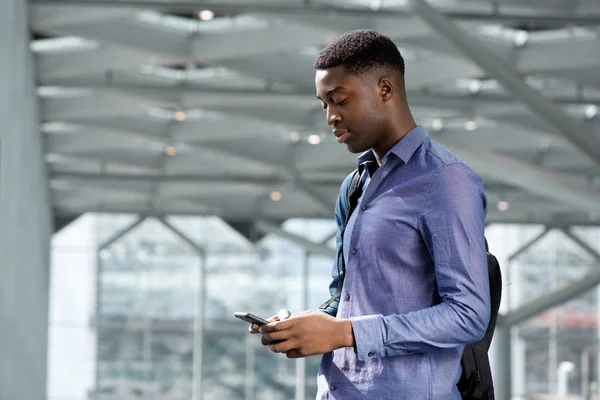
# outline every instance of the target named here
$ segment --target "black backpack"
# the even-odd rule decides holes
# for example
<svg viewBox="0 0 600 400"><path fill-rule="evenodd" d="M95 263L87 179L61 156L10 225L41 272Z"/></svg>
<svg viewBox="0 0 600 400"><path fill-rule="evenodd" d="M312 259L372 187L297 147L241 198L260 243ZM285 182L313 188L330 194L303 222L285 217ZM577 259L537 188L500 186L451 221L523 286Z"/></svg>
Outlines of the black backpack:
<svg viewBox="0 0 600 400"><path fill-rule="evenodd" d="M484 337L478 342L470 344L465 347L461 361L462 373L457 386L463 400L494 400L494 394L493 383L488 353L496 324L501 298L502 281L500 267L496 257L489 252L487 241L486 246L490 289L491 307L490 321ZM363 174L359 175L356 170L348 188L347 203L347 210L345 224L347 224L350 216L356 207L362 192ZM329 300L322 304L320 308L325 309L341 295L343 280L345 273L345 264L342 256L342 272L339 276L338 285L336 291ZM338 259L342 252L338 251ZM343 241L344 229L341 235Z"/></svg>

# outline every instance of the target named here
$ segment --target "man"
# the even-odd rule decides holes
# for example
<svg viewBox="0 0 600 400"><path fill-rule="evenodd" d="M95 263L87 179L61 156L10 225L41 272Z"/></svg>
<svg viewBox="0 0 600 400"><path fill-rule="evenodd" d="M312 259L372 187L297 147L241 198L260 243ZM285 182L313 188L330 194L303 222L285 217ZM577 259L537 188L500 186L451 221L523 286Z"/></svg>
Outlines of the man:
<svg viewBox="0 0 600 400"><path fill-rule="evenodd" d="M340 278L341 264L334 265L331 292L336 290L339 279L343 279L342 295L322 311L306 311L291 315L285 310L260 329L263 344L292 358L323 354L318 380L318 399L459 400L460 395L456 387L460 374L460 362L464 346L483 337L489 321L489 288L484 233L486 201L480 177L447 150L429 138L424 127L416 125L408 105L404 82L404 61L392 40L374 31L359 30L347 33L327 46L315 60L317 94L334 135L353 153L364 153L358 157L358 173L364 173L362 194L342 236L346 215L346 196L352 173L342 183L335 214L338 230L337 246L342 252L346 268L345 277Z"/></svg>

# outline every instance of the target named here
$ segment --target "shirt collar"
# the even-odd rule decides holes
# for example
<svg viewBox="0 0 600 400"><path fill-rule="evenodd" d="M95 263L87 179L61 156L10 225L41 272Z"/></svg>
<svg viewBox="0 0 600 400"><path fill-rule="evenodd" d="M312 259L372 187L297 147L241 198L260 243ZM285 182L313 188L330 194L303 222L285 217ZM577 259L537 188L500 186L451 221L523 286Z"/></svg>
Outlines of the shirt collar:
<svg viewBox="0 0 600 400"><path fill-rule="evenodd" d="M422 143L429 137L425 128L421 125L418 125L411 130L394 145L383 158L381 163L385 163L385 159L391 154L395 154L399 158L406 164ZM361 154L357 159L357 163L359 167L369 161L376 161L375 155L371 149Z"/></svg>

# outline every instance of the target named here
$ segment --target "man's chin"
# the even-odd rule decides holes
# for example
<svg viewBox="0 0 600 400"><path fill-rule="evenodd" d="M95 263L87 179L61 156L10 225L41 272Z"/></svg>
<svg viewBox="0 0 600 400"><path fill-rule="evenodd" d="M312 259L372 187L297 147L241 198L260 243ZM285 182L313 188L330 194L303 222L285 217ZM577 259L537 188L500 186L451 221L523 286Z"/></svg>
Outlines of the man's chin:
<svg viewBox="0 0 600 400"><path fill-rule="evenodd" d="M366 148L361 147L348 143L346 143L347 150L351 153L358 154L358 153L362 153L368 150L368 148L364 149Z"/></svg>

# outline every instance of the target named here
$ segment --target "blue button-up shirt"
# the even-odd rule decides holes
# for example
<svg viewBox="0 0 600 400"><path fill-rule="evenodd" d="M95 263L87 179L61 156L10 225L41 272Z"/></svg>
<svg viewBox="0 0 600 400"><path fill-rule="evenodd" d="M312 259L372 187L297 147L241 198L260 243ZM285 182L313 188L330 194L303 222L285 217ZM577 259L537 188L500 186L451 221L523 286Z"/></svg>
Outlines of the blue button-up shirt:
<svg viewBox="0 0 600 400"><path fill-rule="evenodd" d="M346 274L340 298L323 311L335 316L350 319L357 348L342 348L323 355L318 380L318 399L460 400L460 395L456 387L461 372L460 361L465 344L480 340L485 333L490 315L488 271L484 237L486 201L481 178L449 151L430 139L422 126L418 126L405 135L382 159L382 165L367 177L367 184L344 234L343 249L346 265ZM346 216L346 196L352 173L342 184L335 213L338 230L337 245L339 251L342 246L341 232ZM372 152L368 151L358 158L359 172L370 162L376 162ZM334 265L331 293L336 290L338 278L338 265Z"/></svg>

